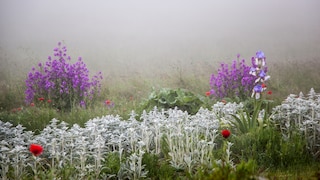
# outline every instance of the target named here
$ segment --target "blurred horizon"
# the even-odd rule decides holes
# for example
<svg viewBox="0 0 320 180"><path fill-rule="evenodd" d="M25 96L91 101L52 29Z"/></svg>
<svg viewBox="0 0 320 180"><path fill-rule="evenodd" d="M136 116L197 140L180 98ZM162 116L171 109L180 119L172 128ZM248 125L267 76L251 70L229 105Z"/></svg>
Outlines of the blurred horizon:
<svg viewBox="0 0 320 180"><path fill-rule="evenodd" d="M316 0L301 1L297 0L290 0L278 1L274 0L264 1L245 0L241 1L203 1L179 0L149 1L145 0L131 1L71 1L43 1L31 0L27 1L9 0L1 0L0 5L0 62L2 74L8 71L13 72L26 73L39 62L45 62L52 53L58 42L62 42L67 46L69 55L75 60L81 56L92 72L102 71L105 76L127 76L136 73L147 76L154 74L163 74L174 71L179 67L184 71L193 70L193 73L200 71L209 72L210 68L217 67L219 62L231 62L239 52L250 64L250 59L258 49L264 51L270 63L298 61L320 60L320 13L318 9L320 1Z"/></svg>

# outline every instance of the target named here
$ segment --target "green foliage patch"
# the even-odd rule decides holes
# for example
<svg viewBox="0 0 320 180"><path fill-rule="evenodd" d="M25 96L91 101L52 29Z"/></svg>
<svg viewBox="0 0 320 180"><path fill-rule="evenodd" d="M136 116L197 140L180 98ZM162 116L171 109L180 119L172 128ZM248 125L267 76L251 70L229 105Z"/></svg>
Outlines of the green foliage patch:
<svg viewBox="0 0 320 180"><path fill-rule="evenodd" d="M144 102L142 104L139 108L142 110L144 110L148 111L152 110L155 106L160 109L167 109L172 108L172 109L176 107L181 110L183 111L187 111L189 114L193 115L197 113L201 106L202 107L208 107L209 105L204 101L205 97L198 95L195 94L187 90L181 89L175 89L163 88L158 91L154 91L150 94L148 99Z"/></svg>

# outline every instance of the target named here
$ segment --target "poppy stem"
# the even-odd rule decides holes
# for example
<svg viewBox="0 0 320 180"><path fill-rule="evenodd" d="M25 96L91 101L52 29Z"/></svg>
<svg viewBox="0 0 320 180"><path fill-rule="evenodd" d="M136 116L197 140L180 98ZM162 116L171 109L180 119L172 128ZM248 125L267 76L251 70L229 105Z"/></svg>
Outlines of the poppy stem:
<svg viewBox="0 0 320 180"><path fill-rule="evenodd" d="M34 174L34 179L38 179L37 176L37 157L36 156L32 156L34 157L34 170L33 168Z"/></svg>

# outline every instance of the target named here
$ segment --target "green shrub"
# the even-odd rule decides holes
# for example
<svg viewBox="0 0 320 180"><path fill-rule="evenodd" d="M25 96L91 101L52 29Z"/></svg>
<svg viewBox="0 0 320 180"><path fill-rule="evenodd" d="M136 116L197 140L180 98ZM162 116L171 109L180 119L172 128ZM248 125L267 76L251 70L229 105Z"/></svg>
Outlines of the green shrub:
<svg viewBox="0 0 320 180"><path fill-rule="evenodd" d="M58 112L54 109L50 108L38 107L25 107L27 108L23 108L19 111L12 113L14 112L8 112L6 111L0 112L0 120L10 122L15 125L21 124L22 126L26 127L27 130L31 130L37 132L38 132L48 125L50 121L54 118L60 117Z"/></svg>
<svg viewBox="0 0 320 180"><path fill-rule="evenodd" d="M233 142L232 151L235 158L235 162L239 162L243 160L255 159L257 163L260 167L269 168L282 168L296 165L297 164L306 164L312 160L312 156L308 153L305 140L297 133L289 139L283 139L281 133L273 127L268 127L264 128L258 128L245 134L242 134L233 138Z"/></svg>
<svg viewBox="0 0 320 180"><path fill-rule="evenodd" d="M168 89L164 88L158 91L153 91L150 95L148 99L149 100L144 101L140 107L141 110L145 110L148 111L152 110L155 106L159 108L160 109L165 109L174 108L176 107L181 110L185 111L189 112L188 113L193 115L197 113L201 106L202 107L208 107L208 103L205 103L205 98L195 94L189 91L181 89Z"/></svg>
<svg viewBox="0 0 320 180"><path fill-rule="evenodd" d="M143 158L142 163L146 165L145 167L148 172L148 177L154 178L157 179L173 179L174 177L175 169L166 161L161 161L157 155L148 153L143 154Z"/></svg>
<svg viewBox="0 0 320 180"><path fill-rule="evenodd" d="M109 179L117 179L116 176L120 169L120 162L121 164L119 156L120 155L116 152L111 152L106 155L104 163L105 163L107 168L103 168L102 172L100 173L105 174L111 174L116 175L113 177L109 177Z"/></svg>
<svg viewBox="0 0 320 180"><path fill-rule="evenodd" d="M233 167L232 165L224 162L216 163L213 165L213 169L208 172L199 171L196 173L198 173L195 179L204 179L209 180L213 179L218 180L235 180L242 179L244 180L255 179L257 174L257 165L255 161L251 159L248 161L242 161L238 164ZM208 171L208 169L205 170Z"/></svg>

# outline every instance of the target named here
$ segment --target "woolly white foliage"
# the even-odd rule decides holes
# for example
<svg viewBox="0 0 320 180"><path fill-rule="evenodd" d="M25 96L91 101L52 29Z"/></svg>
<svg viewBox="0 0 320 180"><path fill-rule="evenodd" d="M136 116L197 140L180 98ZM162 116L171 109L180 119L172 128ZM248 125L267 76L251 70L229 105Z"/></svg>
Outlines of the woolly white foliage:
<svg viewBox="0 0 320 180"><path fill-rule="evenodd" d="M38 163L44 163L52 169L59 169L67 165L74 166L78 172L77 178L83 178L94 175L96 179L102 178L101 171L109 165L104 161L107 153L117 154L120 159L120 169L118 173L103 175L105 177L112 177L136 179L148 176L142 161L143 153L152 153L161 156L164 141L170 158L170 162L173 167L187 169L190 173L199 165L211 166L216 159L213 159L217 141L218 131L221 124L230 124L234 119L231 115L244 108L242 104L217 102L211 110L200 108L197 114L192 115L177 109L159 110L155 107L152 111L142 113L139 120L136 119L137 115L133 112L128 120L123 120L118 116L109 115L89 120L83 128L76 124L70 127L64 122L54 119L37 135L29 131L25 131L23 127L19 125L13 128L12 124L0 121L0 152L1 178L6 180L9 167L14 168L15 178L19 179L28 166L32 166L33 158L28 149L31 143L41 144L44 148L44 153L39 157L49 159ZM274 108L272 119L281 127L284 137L289 138L291 127L297 127L305 135L310 149L317 153L319 148L320 132L319 122L320 116L320 96L311 90L307 97L290 95L281 105ZM227 151L229 160L231 151Z"/></svg>
<svg viewBox="0 0 320 180"><path fill-rule="evenodd" d="M283 137L286 139L290 138L291 133L297 128L305 138L309 149L315 157L320 155L320 94L317 94L312 88L306 97L301 93L298 95L291 94L285 99L281 105L277 106L273 109L273 116L271 117L275 123L279 124Z"/></svg>
<svg viewBox="0 0 320 180"><path fill-rule="evenodd" d="M170 162L175 168L183 168L187 167L191 171L195 165L203 164L212 165L212 153L215 146L215 140L219 126L219 121L217 117L229 113L230 109L222 107L211 111L201 108L197 114L192 116L187 113L177 109L159 110L155 107L151 112L143 112L141 116L141 121L136 119L136 114L133 112L128 120L123 120L118 116L109 115L89 120L83 128L76 124L70 127L64 122L60 122L56 119L53 119L50 124L46 126L40 134L34 136L32 132L27 131L21 126L14 127L9 123L0 122L1 151L0 160L2 172L0 177L5 177L9 167L19 165L16 172L23 172L26 163L33 160L28 148L31 143L35 143L40 144L44 147L44 151L41 157L50 159L47 165L54 169L58 169L68 165L74 166L79 172L78 178L82 178L93 172L98 177L103 165L105 155L108 153L118 153L121 164L121 172L116 175L120 178L127 177L136 178L145 177L147 173L142 164L142 156L145 152L152 153L159 155L161 153L162 139L164 139L169 148ZM130 156L124 157L125 154ZM19 159L15 159L18 155Z"/></svg>

